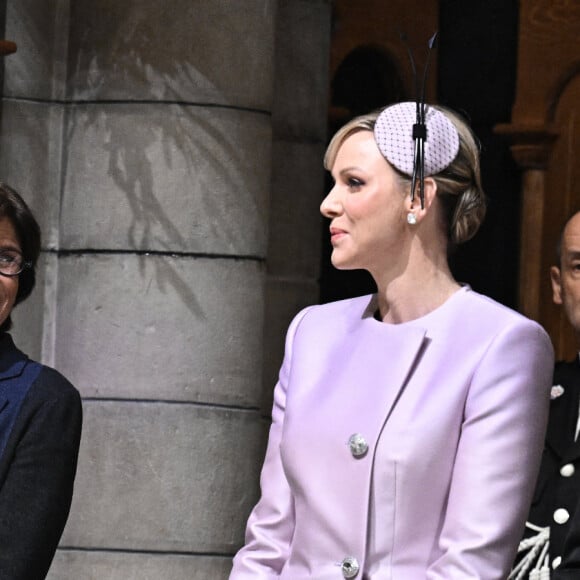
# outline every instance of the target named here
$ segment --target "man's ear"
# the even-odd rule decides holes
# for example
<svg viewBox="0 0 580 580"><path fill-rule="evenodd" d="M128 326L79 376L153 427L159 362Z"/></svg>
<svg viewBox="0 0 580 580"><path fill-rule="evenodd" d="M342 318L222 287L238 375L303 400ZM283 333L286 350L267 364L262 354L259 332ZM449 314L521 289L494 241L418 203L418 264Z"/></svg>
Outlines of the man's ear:
<svg viewBox="0 0 580 580"><path fill-rule="evenodd" d="M553 294L553 301L555 304L562 305L562 294L561 275L560 268L556 266L552 266L550 270L550 275Z"/></svg>

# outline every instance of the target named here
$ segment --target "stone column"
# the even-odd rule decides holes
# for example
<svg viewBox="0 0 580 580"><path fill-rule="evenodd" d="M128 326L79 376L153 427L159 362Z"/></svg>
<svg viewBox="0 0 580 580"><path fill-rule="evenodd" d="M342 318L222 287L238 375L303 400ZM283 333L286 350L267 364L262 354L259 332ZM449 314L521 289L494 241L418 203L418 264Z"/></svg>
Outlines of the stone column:
<svg viewBox="0 0 580 580"><path fill-rule="evenodd" d="M265 268L271 165L275 4L274 0L168 1L9 0L5 33L18 43L19 52L6 62L0 164L2 177L22 192L39 216L44 234L43 258L36 296L16 313L16 340L29 354L57 367L80 389L84 399L84 428L73 509L50 575L53 580L153 578L206 580L227 577L231 556L241 541L245 517L256 497L256 476L261 457L263 427L260 416Z"/></svg>
<svg viewBox="0 0 580 580"><path fill-rule="evenodd" d="M270 413L273 388L282 358L286 328L293 317L303 307L318 302L321 246L321 217L319 207L324 195L323 158L327 137L328 80L330 45L330 3L325 0L290 0L279 3L276 30L276 57L273 117L273 155L266 288L266 308L264 342L264 391L263 408L265 415Z"/></svg>
<svg viewBox="0 0 580 580"><path fill-rule="evenodd" d="M23 351L61 370L82 391L85 417L75 494L69 520L49 580L227 579L233 554L242 542L246 517L258 494L257 482L267 424L262 383L264 369L270 398L273 370L280 362L284 327L299 307L316 301L319 252L318 206L322 195L321 157L325 138L327 70L330 4L327 0L291 0L278 4L273 0L139 0L7 0L6 37L17 42L19 52L7 58L0 132L0 177L23 193L38 217L44 234L38 286L33 296L16 311L14 336Z"/></svg>

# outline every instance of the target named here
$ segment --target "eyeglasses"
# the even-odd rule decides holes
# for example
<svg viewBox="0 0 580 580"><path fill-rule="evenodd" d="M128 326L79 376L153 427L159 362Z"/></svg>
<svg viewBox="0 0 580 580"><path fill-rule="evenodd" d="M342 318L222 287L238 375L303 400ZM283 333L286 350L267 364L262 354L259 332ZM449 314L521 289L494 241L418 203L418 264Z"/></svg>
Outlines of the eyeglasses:
<svg viewBox="0 0 580 580"><path fill-rule="evenodd" d="M24 269L32 267L32 263L24 261L22 256L18 251L2 250L0 252L0 275L10 277L18 276Z"/></svg>

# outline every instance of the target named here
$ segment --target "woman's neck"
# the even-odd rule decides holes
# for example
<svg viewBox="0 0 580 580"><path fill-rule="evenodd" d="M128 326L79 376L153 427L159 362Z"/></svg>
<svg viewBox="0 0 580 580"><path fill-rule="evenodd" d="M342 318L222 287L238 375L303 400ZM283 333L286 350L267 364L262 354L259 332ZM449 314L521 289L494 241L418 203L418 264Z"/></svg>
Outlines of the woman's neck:
<svg viewBox="0 0 580 580"><path fill-rule="evenodd" d="M397 324L406 322L424 316L440 306L458 290L460 286L453 277L449 269L446 257L440 256L438 260L421 253L420 257L415 259L410 258L403 270L394 275L387 271L379 275L372 273L377 287L377 295L380 318L385 322Z"/></svg>

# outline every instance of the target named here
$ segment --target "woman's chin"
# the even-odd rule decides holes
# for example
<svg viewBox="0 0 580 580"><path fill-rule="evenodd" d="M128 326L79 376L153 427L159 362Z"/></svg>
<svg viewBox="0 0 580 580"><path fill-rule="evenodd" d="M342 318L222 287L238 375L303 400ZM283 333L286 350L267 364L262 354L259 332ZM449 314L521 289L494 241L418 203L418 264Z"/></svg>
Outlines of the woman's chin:
<svg viewBox="0 0 580 580"><path fill-rule="evenodd" d="M341 256L336 256L333 254L331 258L331 263L333 267L339 270L352 270L357 269L360 267L351 263L351 261Z"/></svg>

